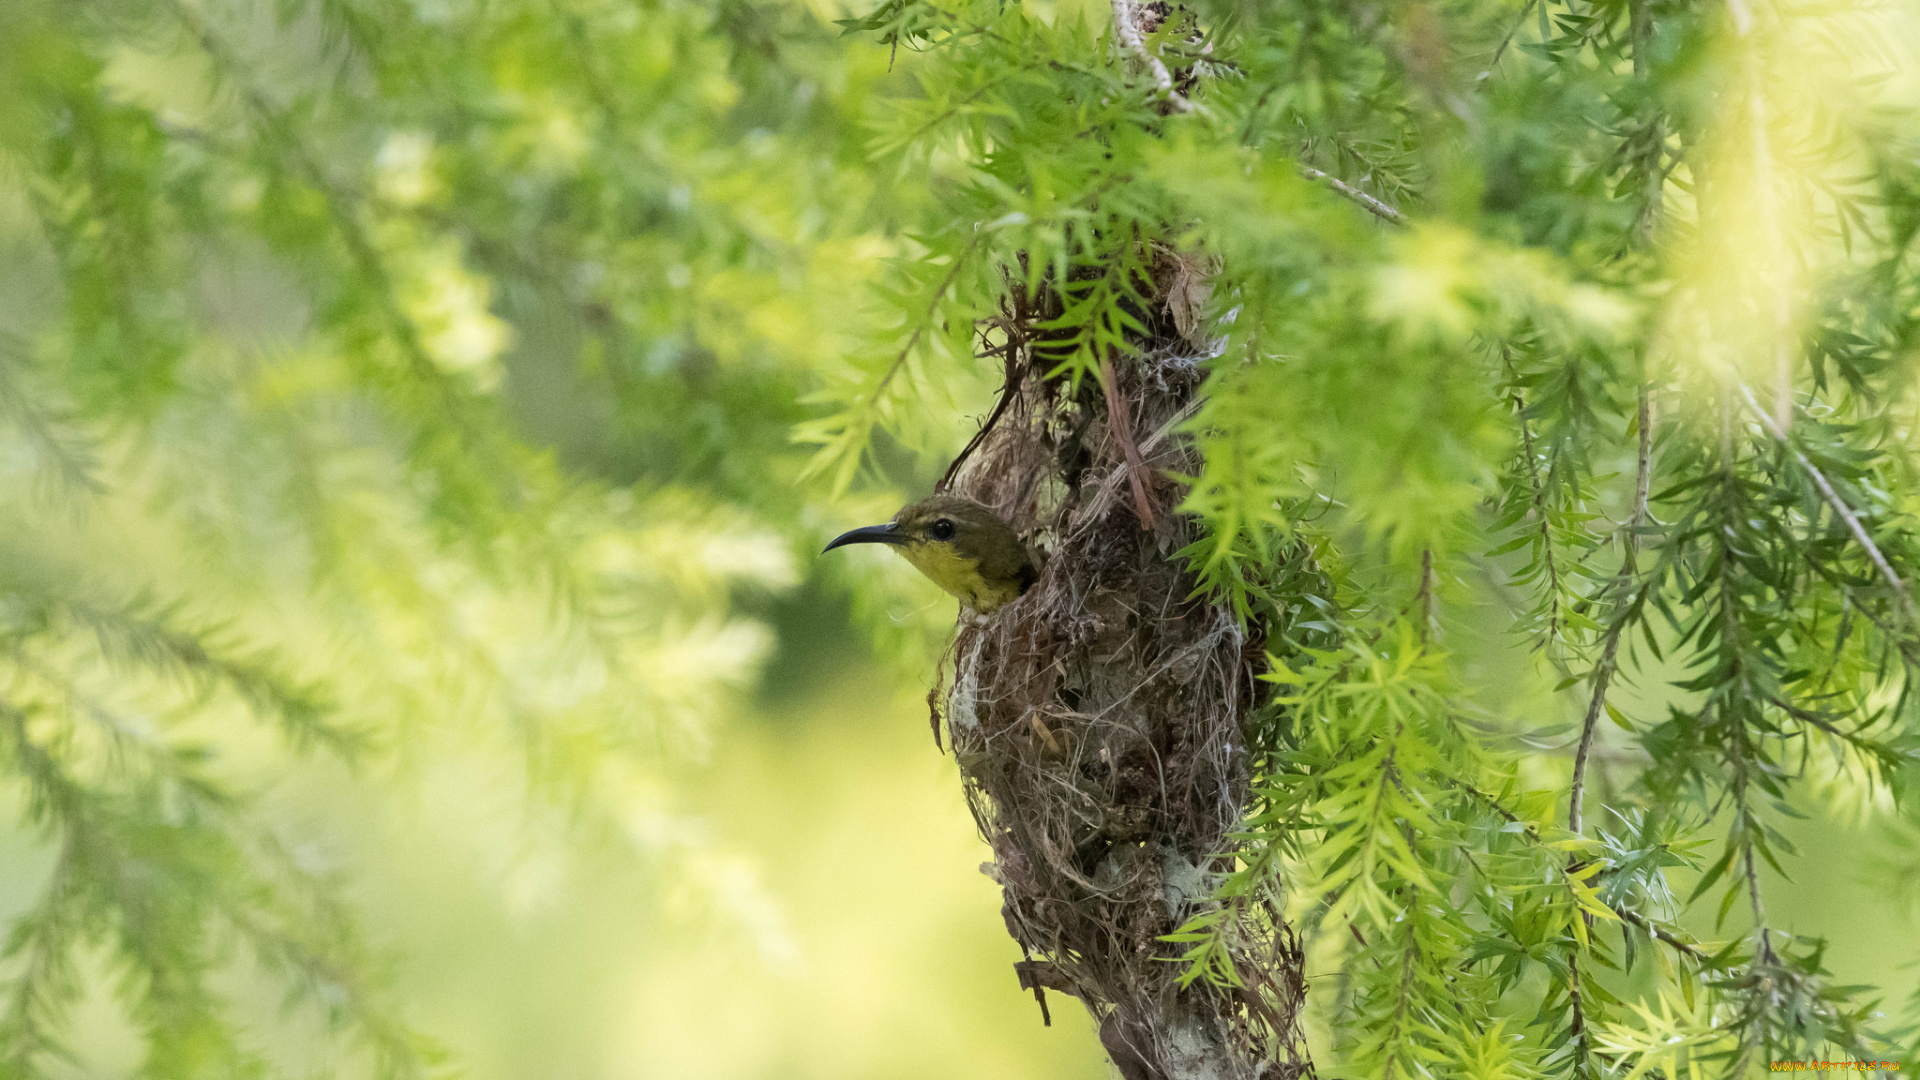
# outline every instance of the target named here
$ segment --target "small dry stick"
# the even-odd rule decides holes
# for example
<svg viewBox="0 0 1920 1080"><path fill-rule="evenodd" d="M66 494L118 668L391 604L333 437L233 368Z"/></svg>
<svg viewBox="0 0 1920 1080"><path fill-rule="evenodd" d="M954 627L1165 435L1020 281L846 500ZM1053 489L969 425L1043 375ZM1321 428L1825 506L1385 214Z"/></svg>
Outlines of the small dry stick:
<svg viewBox="0 0 1920 1080"><path fill-rule="evenodd" d="M1384 220L1396 224L1406 224L1405 216L1392 206L1318 169L1303 164L1298 167L1302 175L1309 179L1325 183L1334 190Z"/></svg>
<svg viewBox="0 0 1920 1080"><path fill-rule="evenodd" d="M1143 529L1150 530L1155 526L1155 518L1145 485L1147 467L1132 433L1131 418L1127 403L1121 398L1111 362L1102 357L1100 371L1109 417L1109 430L1121 448L1137 513Z"/></svg>
<svg viewBox="0 0 1920 1080"><path fill-rule="evenodd" d="M1159 57L1148 50L1140 34L1137 19L1137 10L1131 0L1111 0L1116 32L1124 47L1136 55L1148 66L1160 95L1167 99L1180 112L1190 112L1193 106L1185 97L1176 92L1170 71Z"/></svg>
<svg viewBox="0 0 1920 1080"><path fill-rule="evenodd" d="M934 490L941 493L949 489L959 470L972 453L982 444L1018 393L1025 371L1025 365L1013 359L1014 353L1009 342L1006 367L1006 378L998 401L976 433L953 460Z"/></svg>
<svg viewBox="0 0 1920 1080"><path fill-rule="evenodd" d="M1788 449L1799 465L1813 481L1827 503L1842 520L1877 569L1894 590L1910 626L1920 626L1920 616L1916 612L1907 585L1886 559L1858 518L1840 497L1836 490L1820 470L1797 448L1792 445L1786 430L1771 413L1761 407L1750 389L1742 384L1740 391L1746 402L1769 432Z"/></svg>

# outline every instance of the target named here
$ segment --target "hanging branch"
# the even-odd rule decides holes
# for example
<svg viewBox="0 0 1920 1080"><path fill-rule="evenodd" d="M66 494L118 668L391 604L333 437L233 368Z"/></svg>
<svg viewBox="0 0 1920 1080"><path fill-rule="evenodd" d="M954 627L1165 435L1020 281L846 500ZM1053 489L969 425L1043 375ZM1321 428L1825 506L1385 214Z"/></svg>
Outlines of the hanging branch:
<svg viewBox="0 0 1920 1080"><path fill-rule="evenodd" d="M1020 331L1014 318L1010 317L1002 322L1009 339L1005 343L982 354L988 356L998 352L1003 357L1005 374L1003 386L995 405L974 435L951 462L934 489L939 492L947 491L961 468L993 430L1019 392L1025 374L1024 351L1024 342L1015 337Z"/></svg>
<svg viewBox="0 0 1920 1080"><path fill-rule="evenodd" d="M1638 444L1634 505L1624 532L1622 566L1614 584L1626 594L1605 636L1600 657L1592 672L1592 692L1583 721L1581 737L1575 757L1569 804L1568 827L1577 836L1583 834L1583 805L1586 774L1594 743L1598 717L1606 706L1606 693L1616 670L1619 642L1637 604L1638 594L1628 587L1637 574L1638 533L1647 520L1651 459L1650 393L1644 382L1638 395ZM1578 950L1569 955L1570 1037L1585 1051L1588 1045ZM1577 854L1568 864L1569 873L1580 865ZM1583 1051L1578 1068L1586 1069L1586 1056Z"/></svg>
<svg viewBox="0 0 1920 1080"><path fill-rule="evenodd" d="M1337 192L1384 220L1400 226L1407 222L1403 213L1388 204L1316 168L1301 163L1299 167L1301 175L1309 179L1322 182Z"/></svg>
<svg viewBox="0 0 1920 1080"><path fill-rule="evenodd" d="M1537 453L1530 424L1525 414L1526 404L1517 392L1511 397L1521 428L1522 447L1532 502L1539 529L1550 604L1546 637L1543 647L1551 644L1559 633L1562 620L1560 607L1561 573L1554 556L1552 531L1546 505L1545 489L1540 479L1537 464ZM1510 348L1502 345L1502 357L1507 361L1509 378L1512 374Z"/></svg>
<svg viewBox="0 0 1920 1080"><path fill-rule="evenodd" d="M1890 564L1861 523L1824 474L1791 442L1787 431L1774 417L1761 407L1750 389L1742 385L1739 389L1746 402L1763 425L1791 454L1797 463L1813 482L1829 506L1844 523L1882 576L1893 589L1910 626L1920 626L1920 614L1917 614L1906 583Z"/></svg>
<svg viewBox="0 0 1920 1080"><path fill-rule="evenodd" d="M1569 808L1569 829L1577 834L1581 833L1585 777L1593 746L1598 717L1603 710L1610 681L1617 667L1618 647L1637 597L1630 592L1608 630L1603 643L1601 655L1592 673L1592 692L1584 718L1580 742L1575 756ZM1622 566L1615 585L1624 590L1637 573L1639 532L1647 522L1652 447L1650 389L1643 384L1639 393L1638 414L1639 433L1634 502L1628 523L1624 529Z"/></svg>

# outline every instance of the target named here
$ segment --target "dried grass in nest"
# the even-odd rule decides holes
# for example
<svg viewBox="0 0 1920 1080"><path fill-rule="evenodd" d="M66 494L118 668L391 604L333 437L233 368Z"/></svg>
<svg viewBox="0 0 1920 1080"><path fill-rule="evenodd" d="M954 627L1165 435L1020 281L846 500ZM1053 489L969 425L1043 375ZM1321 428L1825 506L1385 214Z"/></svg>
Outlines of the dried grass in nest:
<svg viewBox="0 0 1920 1080"><path fill-rule="evenodd" d="M1126 1080L1266 1080L1310 1074L1296 1019L1304 992L1298 944L1276 910L1241 921L1235 958L1245 988L1179 987L1178 948L1159 939L1213 906L1212 888L1229 868L1249 789L1244 722L1256 699L1253 661L1261 654L1226 607L1199 598L1176 553L1197 538L1195 523L1174 511L1180 494L1166 476L1198 472L1196 453L1179 428L1195 407L1201 368L1172 318L1192 291L1177 264L1156 282L1161 340L1142 354L1109 361L1107 388L1072 389L1037 374L1051 363L1027 329L1047 314L1011 310L1001 324L1010 380L992 422L950 477L951 489L995 509L1045 556L1039 580L1024 596L991 616L964 623L950 646L944 717L977 825L995 853L989 871L1003 888L1005 921L1031 960L1020 971L1045 1008L1044 988L1076 995L1100 1020L1102 1040Z"/></svg>

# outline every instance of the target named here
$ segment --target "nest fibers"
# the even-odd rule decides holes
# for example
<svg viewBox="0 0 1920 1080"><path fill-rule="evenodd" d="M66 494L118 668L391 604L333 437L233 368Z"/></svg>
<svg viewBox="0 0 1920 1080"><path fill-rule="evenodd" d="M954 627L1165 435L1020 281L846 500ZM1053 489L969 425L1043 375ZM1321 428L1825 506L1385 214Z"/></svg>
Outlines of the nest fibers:
<svg viewBox="0 0 1920 1080"><path fill-rule="evenodd" d="M1054 363L1033 327L1054 312L1026 309L1014 287L996 328L1009 379L990 422L949 474L951 489L996 510L1045 557L1038 580L1021 598L988 617L964 621L948 650L951 678L941 710L976 822L995 855L985 869L1003 888L1006 926L1028 956L1019 975L1045 1007L1046 988L1076 996L1099 1018L1101 1040L1125 1080L1278 1080L1312 1074L1297 1022L1305 989L1298 941L1269 902L1242 913L1228 932L1241 987L1179 986L1181 947L1160 940L1190 919L1217 909L1212 889L1234 863L1235 836L1249 797L1246 721L1257 695L1254 664L1261 652L1225 606L1191 596L1196 584L1175 554L1198 537L1193 520L1173 511L1179 494L1165 476L1197 473L1198 456L1179 428L1195 409L1202 371L1190 340L1194 265L1167 252L1156 264L1150 341L1103 365L1103 386L1086 379L1077 390L1041 374Z"/></svg>

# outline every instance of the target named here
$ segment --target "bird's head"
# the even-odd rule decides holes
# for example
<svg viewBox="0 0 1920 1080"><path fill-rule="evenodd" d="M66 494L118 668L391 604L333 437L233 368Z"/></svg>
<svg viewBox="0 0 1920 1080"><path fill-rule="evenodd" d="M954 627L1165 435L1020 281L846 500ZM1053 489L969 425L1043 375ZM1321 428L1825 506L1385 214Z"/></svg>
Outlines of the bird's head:
<svg viewBox="0 0 1920 1080"><path fill-rule="evenodd" d="M937 494L903 508L889 523L850 530L833 540L825 550L858 543L889 544L929 579L973 609L986 614L1019 596L1037 575L1026 548L1006 523L986 507L957 495Z"/></svg>

